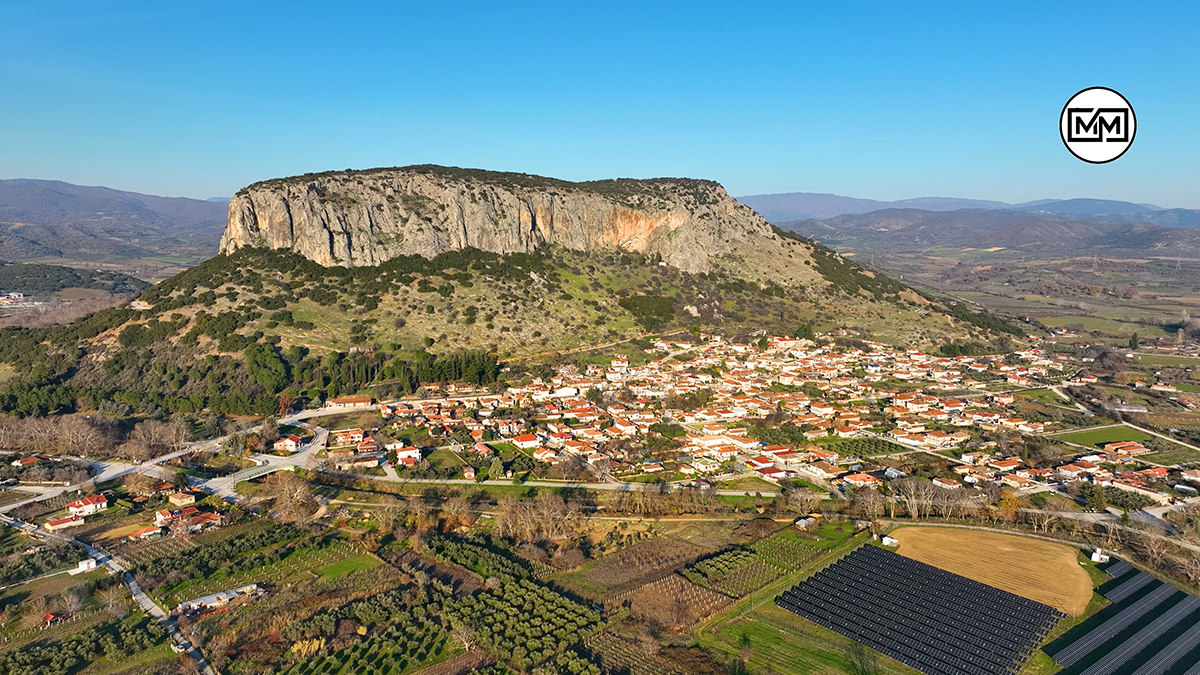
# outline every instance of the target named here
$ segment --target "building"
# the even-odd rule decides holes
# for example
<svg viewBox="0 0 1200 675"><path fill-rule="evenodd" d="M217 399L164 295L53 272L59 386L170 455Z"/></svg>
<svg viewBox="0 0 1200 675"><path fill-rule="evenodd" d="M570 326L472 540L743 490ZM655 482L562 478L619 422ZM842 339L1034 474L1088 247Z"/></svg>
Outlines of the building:
<svg viewBox="0 0 1200 675"><path fill-rule="evenodd" d="M301 446L301 438L295 435L290 435L273 442L273 449L278 452L285 452L292 453L298 451Z"/></svg>
<svg viewBox="0 0 1200 675"><path fill-rule="evenodd" d="M363 441L364 433L362 429L352 428L354 429L347 429L337 430L333 432L334 444L340 446L345 446L349 445L356 446Z"/></svg>
<svg viewBox="0 0 1200 675"><path fill-rule="evenodd" d="M48 521L43 526L48 532L56 532L73 527L82 526L85 522L84 518L76 516L71 516L66 518Z"/></svg>
<svg viewBox="0 0 1200 675"><path fill-rule="evenodd" d="M168 497L168 501L174 506L183 507L193 504L197 501L195 493L189 492L178 492Z"/></svg>
<svg viewBox="0 0 1200 675"><path fill-rule="evenodd" d="M516 447L523 450L531 450L540 446L541 444L540 440L535 434L523 434L517 436L512 439L512 444Z"/></svg>
<svg viewBox="0 0 1200 675"><path fill-rule="evenodd" d="M328 400L324 407L328 409L352 409L367 408L371 406L373 400L371 396L344 396Z"/></svg>
<svg viewBox="0 0 1200 675"><path fill-rule="evenodd" d="M109 506L107 498L101 494L97 494L71 502L66 505L68 510L72 516L86 516L101 511L106 510Z"/></svg>

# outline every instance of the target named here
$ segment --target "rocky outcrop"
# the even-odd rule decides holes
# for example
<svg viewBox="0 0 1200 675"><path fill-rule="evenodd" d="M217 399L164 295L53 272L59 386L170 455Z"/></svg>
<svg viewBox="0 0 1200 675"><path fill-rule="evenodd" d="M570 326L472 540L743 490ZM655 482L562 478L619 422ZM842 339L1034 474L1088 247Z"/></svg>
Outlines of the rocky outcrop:
<svg viewBox="0 0 1200 675"><path fill-rule="evenodd" d="M624 179L574 183L529 175L429 166L337 172L265 181L242 189L230 202L228 223L219 246L224 253L248 246L293 250L325 266L370 266L400 255L418 254L429 257L451 250L472 247L499 253L529 252L547 243L581 251L617 249L659 255L669 264L692 273L710 270L710 260L753 238L771 236L771 228L760 215L732 199L719 184L709 181L669 178L645 180Z"/></svg>

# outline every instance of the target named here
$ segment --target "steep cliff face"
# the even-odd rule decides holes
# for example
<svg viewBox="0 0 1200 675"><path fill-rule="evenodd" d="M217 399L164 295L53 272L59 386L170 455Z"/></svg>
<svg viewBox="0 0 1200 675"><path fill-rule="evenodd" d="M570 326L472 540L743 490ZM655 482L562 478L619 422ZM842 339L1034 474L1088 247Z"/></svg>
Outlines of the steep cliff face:
<svg viewBox="0 0 1200 675"><path fill-rule="evenodd" d="M261 182L241 190L230 202L228 223L219 245L224 253L249 246L291 249L322 265L369 266L402 255L418 254L429 257L450 250L472 247L499 253L528 252L547 243L582 251L618 249L660 255L668 264L691 273L709 271L712 259L758 237L772 237L770 226L757 213L732 199L718 183L691 179L612 180L574 183L529 175L429 166L316 174Z"/></svg>

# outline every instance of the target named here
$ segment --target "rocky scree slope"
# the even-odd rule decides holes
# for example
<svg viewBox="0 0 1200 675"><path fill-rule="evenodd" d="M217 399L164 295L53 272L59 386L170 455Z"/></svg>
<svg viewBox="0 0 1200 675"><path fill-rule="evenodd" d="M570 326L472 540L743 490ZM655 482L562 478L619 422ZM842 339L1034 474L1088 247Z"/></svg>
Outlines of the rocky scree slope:
<svg viewBox="0 0 1200 675"><path fill-rule="evenodd" d="M576 183L531 175L424 165L409 167L311 174L256 183L238 192L230 202L227 226L219 247L224 254L246 246L293 250L324 266L373 266L402 255L434 256L448 251L473 248L501 254L529 252L549 243L578 251L625 251L659 256L671 266L694 274L711 270L712 260L758 238L773 236L769 224L750 208L735 201L714 181L675 178L606 180Z"/></svg>

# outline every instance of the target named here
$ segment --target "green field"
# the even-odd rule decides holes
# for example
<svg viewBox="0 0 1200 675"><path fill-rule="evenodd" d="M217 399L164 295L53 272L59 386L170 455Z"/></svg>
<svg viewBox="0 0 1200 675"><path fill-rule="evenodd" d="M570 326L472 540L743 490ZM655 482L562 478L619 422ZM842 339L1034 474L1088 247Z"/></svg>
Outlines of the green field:
<svg viewBox="0 0 1200 675"><path fill-rule="evenodd" d="M1022 391L1017 395L1044 403L1062 406L1066 401L1050 390L1045 388Z"/></svg>
<svg viewBox="0 0 1200 675"><path fill-rule="evenodd" d="M379 560L373 556L364 554L364 555L346 558L325 567L315 570L315 573L322 577L329 579L340 578L356 572L372 568L381 564Z"/></svg>
<svg viewBox="0 0 1200 675"><path fill-rule="evenodd" d="M1055 436L1056 438L1081 445L1099 447L1107 443L1122 441L1134 441L1143 442L1153 437L1134 428L1120 426L1059 435Z"/></svg>
<svg viewBox="0 0 1200 675"><path fill-rule="evenodd" d="M460 457L450 450L438 449L425 458L431 465L439 467L458 467L465 466L465 462Z"/></svg>
<svg viewBox="0 0 1200 675"><path fill-rule="evenodd" d="M1137 358L1139 362L1154 365L1200 366L1200 359L1194 358L1173 356L1141 355Z"/></svg>
<svg viewBox="0 0 1200 675"><path fill-rule="evenodd" d="M1158 464L1169 465L1187 463L1200 461L1200 452L1184 446L1178 446L1174 449L1162 452L1157 452L1142 456L1142 459Z"/></svg>
<svg viewBox="0 0 1200 675"><path fill-rule="evenodd" d="M1185 392L1194 393L1200 393L1200 385L1184 384L1175 384L1176 388L1181 391Z"/></svg>

